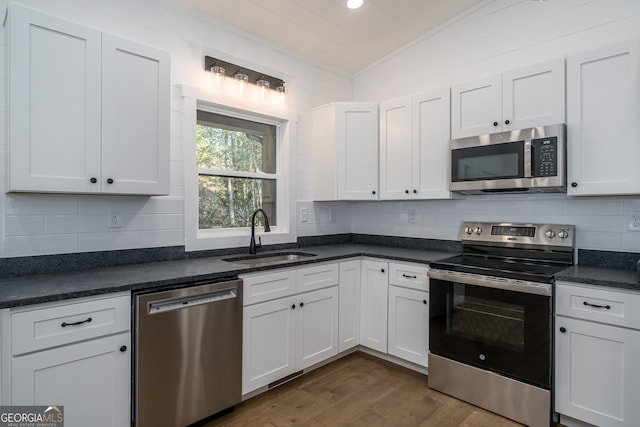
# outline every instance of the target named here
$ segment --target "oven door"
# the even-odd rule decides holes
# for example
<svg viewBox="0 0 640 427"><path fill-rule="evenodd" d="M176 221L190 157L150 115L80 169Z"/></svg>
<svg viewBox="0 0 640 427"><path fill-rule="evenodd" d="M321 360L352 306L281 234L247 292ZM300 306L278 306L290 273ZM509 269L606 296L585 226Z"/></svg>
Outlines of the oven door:
<svg viewBox="0 0 640 427"><path fill-rule="evenodd" d="M433 270L430 274L430 299L429 350L434 354L460 362L495 372L546 389L550 389L552 304L550 286L545 284L533 284L534 293L526 292L526 285L517 290L505 289L510 287L503 281L489 278L487 287L479 279L470 279L471 275L457 279L445 279L439 276L454 276L445 271L443 275ZM540 289L548 286L548 295L541 295Z"/></svg>

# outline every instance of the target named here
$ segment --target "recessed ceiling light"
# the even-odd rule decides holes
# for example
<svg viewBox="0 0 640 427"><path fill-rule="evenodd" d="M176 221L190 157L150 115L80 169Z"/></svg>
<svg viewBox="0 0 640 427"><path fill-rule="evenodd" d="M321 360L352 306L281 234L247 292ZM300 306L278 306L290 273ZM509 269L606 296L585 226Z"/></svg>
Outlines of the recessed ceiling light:
<svg viewBox="0 0 640 427"><path fill-rule="evenodd" d="M351 9L355 9L360 8L363 4L363 0L348 0L347 3L347 7Z"/></svg>

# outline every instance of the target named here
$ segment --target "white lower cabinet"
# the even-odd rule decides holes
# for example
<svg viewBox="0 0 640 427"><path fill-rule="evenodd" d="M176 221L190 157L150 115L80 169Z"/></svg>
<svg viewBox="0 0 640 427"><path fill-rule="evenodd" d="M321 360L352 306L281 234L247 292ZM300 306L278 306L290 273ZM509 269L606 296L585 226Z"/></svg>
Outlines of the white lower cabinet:
<svg viewBox="0 0 640 427"><path fill-rule="evenodd" d="M92 298L17 309L11 313L12 330L11 389L11 405L64 405L64 424L68 427L84 427L88 425L99 427L118 427L130 425L131 419L131 336L130 325L131 301L129 293L122 293L117 296Z"/></svg>
<svg viewBox="0 0 640 427"><path fill-rule="evenodd" d="M131 392L130 361L130 351L119 349L124 345L127 349L131 339L130 332L35 353L14 358L12 364L12 405L63 405L65 426L74 427L94 426L99 427L118 427L130 424L130 396Z"/></svg>
<svg viewBox="0 0 640 427"><path fill-rule="evenodd" d="M557 312L555 330L555 410L561 414L561 423L571 425L564 417L603 427L628 427L640 425L640 406L638 400L640 393L640 326L636 319L640 310L640 294L605 290L558 283L556 295Z"/></svg>
<svg viewBox="0 0 640 427"><path fill-rule="evenodd" d="M364 346L380 352L387 353L387 318L388 296L388 263L379 261L369 260L363 260L361 274L361 287L360 344Z"/></svg>
<svg viewBox="0 0 640 427"><path fill-rule="evenodd" d="M360 305L361 283L361 261L359 260L340 262L339 271L340 276L339 289L339 338L338 351L342 352L358 345L360 340Z"/></svg>
<svg viewBox="0 0 640 427"><path fill-rule="evenodd" d="M257 389L324 360L338 353L338 324L339 314L337 277L328 279L322 281L327 287L308 292L299 293L269 301L245 306L243 314L243 378L242 393L246 394ZM297 270L298 277L305 277L307 272L323 275L317 266ZM260 275L251 275L251 281L254 286L260 286ZM326 265L327 272L337 270L337 264ZM273 273L263 275L266 280L272 280Z"/></svg>
<svg viewBox="0 0 640 427"><path fill-rule="evenodd" d="M428 292L414 289L408 289L396 286L389 286L388 336L388 353L422 366L427 367L428 349L428 327L429 317Z"/></svg>

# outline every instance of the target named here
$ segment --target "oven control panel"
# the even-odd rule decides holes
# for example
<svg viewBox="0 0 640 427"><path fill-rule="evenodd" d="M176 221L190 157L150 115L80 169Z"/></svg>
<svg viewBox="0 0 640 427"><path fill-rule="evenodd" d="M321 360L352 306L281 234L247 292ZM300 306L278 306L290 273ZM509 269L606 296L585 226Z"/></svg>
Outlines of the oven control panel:
<svg viewBox="0 0 640 427"><path fill-rule="evenodd" d="M573 248L574 243L575 225L529 224L503 223L469 222L463 222L461 226L459 237L462 242L489 243L501 243L507 246L520 244L527 245L553 246Z"/></svg>

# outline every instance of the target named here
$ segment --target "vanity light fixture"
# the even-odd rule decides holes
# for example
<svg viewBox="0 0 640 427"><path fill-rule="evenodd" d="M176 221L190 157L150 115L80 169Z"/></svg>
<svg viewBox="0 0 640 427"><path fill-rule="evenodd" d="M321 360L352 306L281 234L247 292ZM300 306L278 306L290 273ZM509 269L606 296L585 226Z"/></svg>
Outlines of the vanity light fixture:
<svg viewBox="0 0 640 427"><path fill-rule="evenodd" d="M356 9L360 8L363 4L363 0L347 0L347 7L350 9Z"/></svg>
<svg viewBox="0 0 640 427"><path fill-rule="evenodd" d="M242 94L246 94L250 90L249 85L254 85L259 95L259 99L263 102L269 102L271 91L277 94L276 100L283 106L286 102L287 91L284 80L225 61L209 56L204 56L204 69L212 73L213 89L217 91L217 88L223 89L224 79L227 73L231 76L236 84L237 91ZM222 84L217 84L219 80Z"/></svg>

